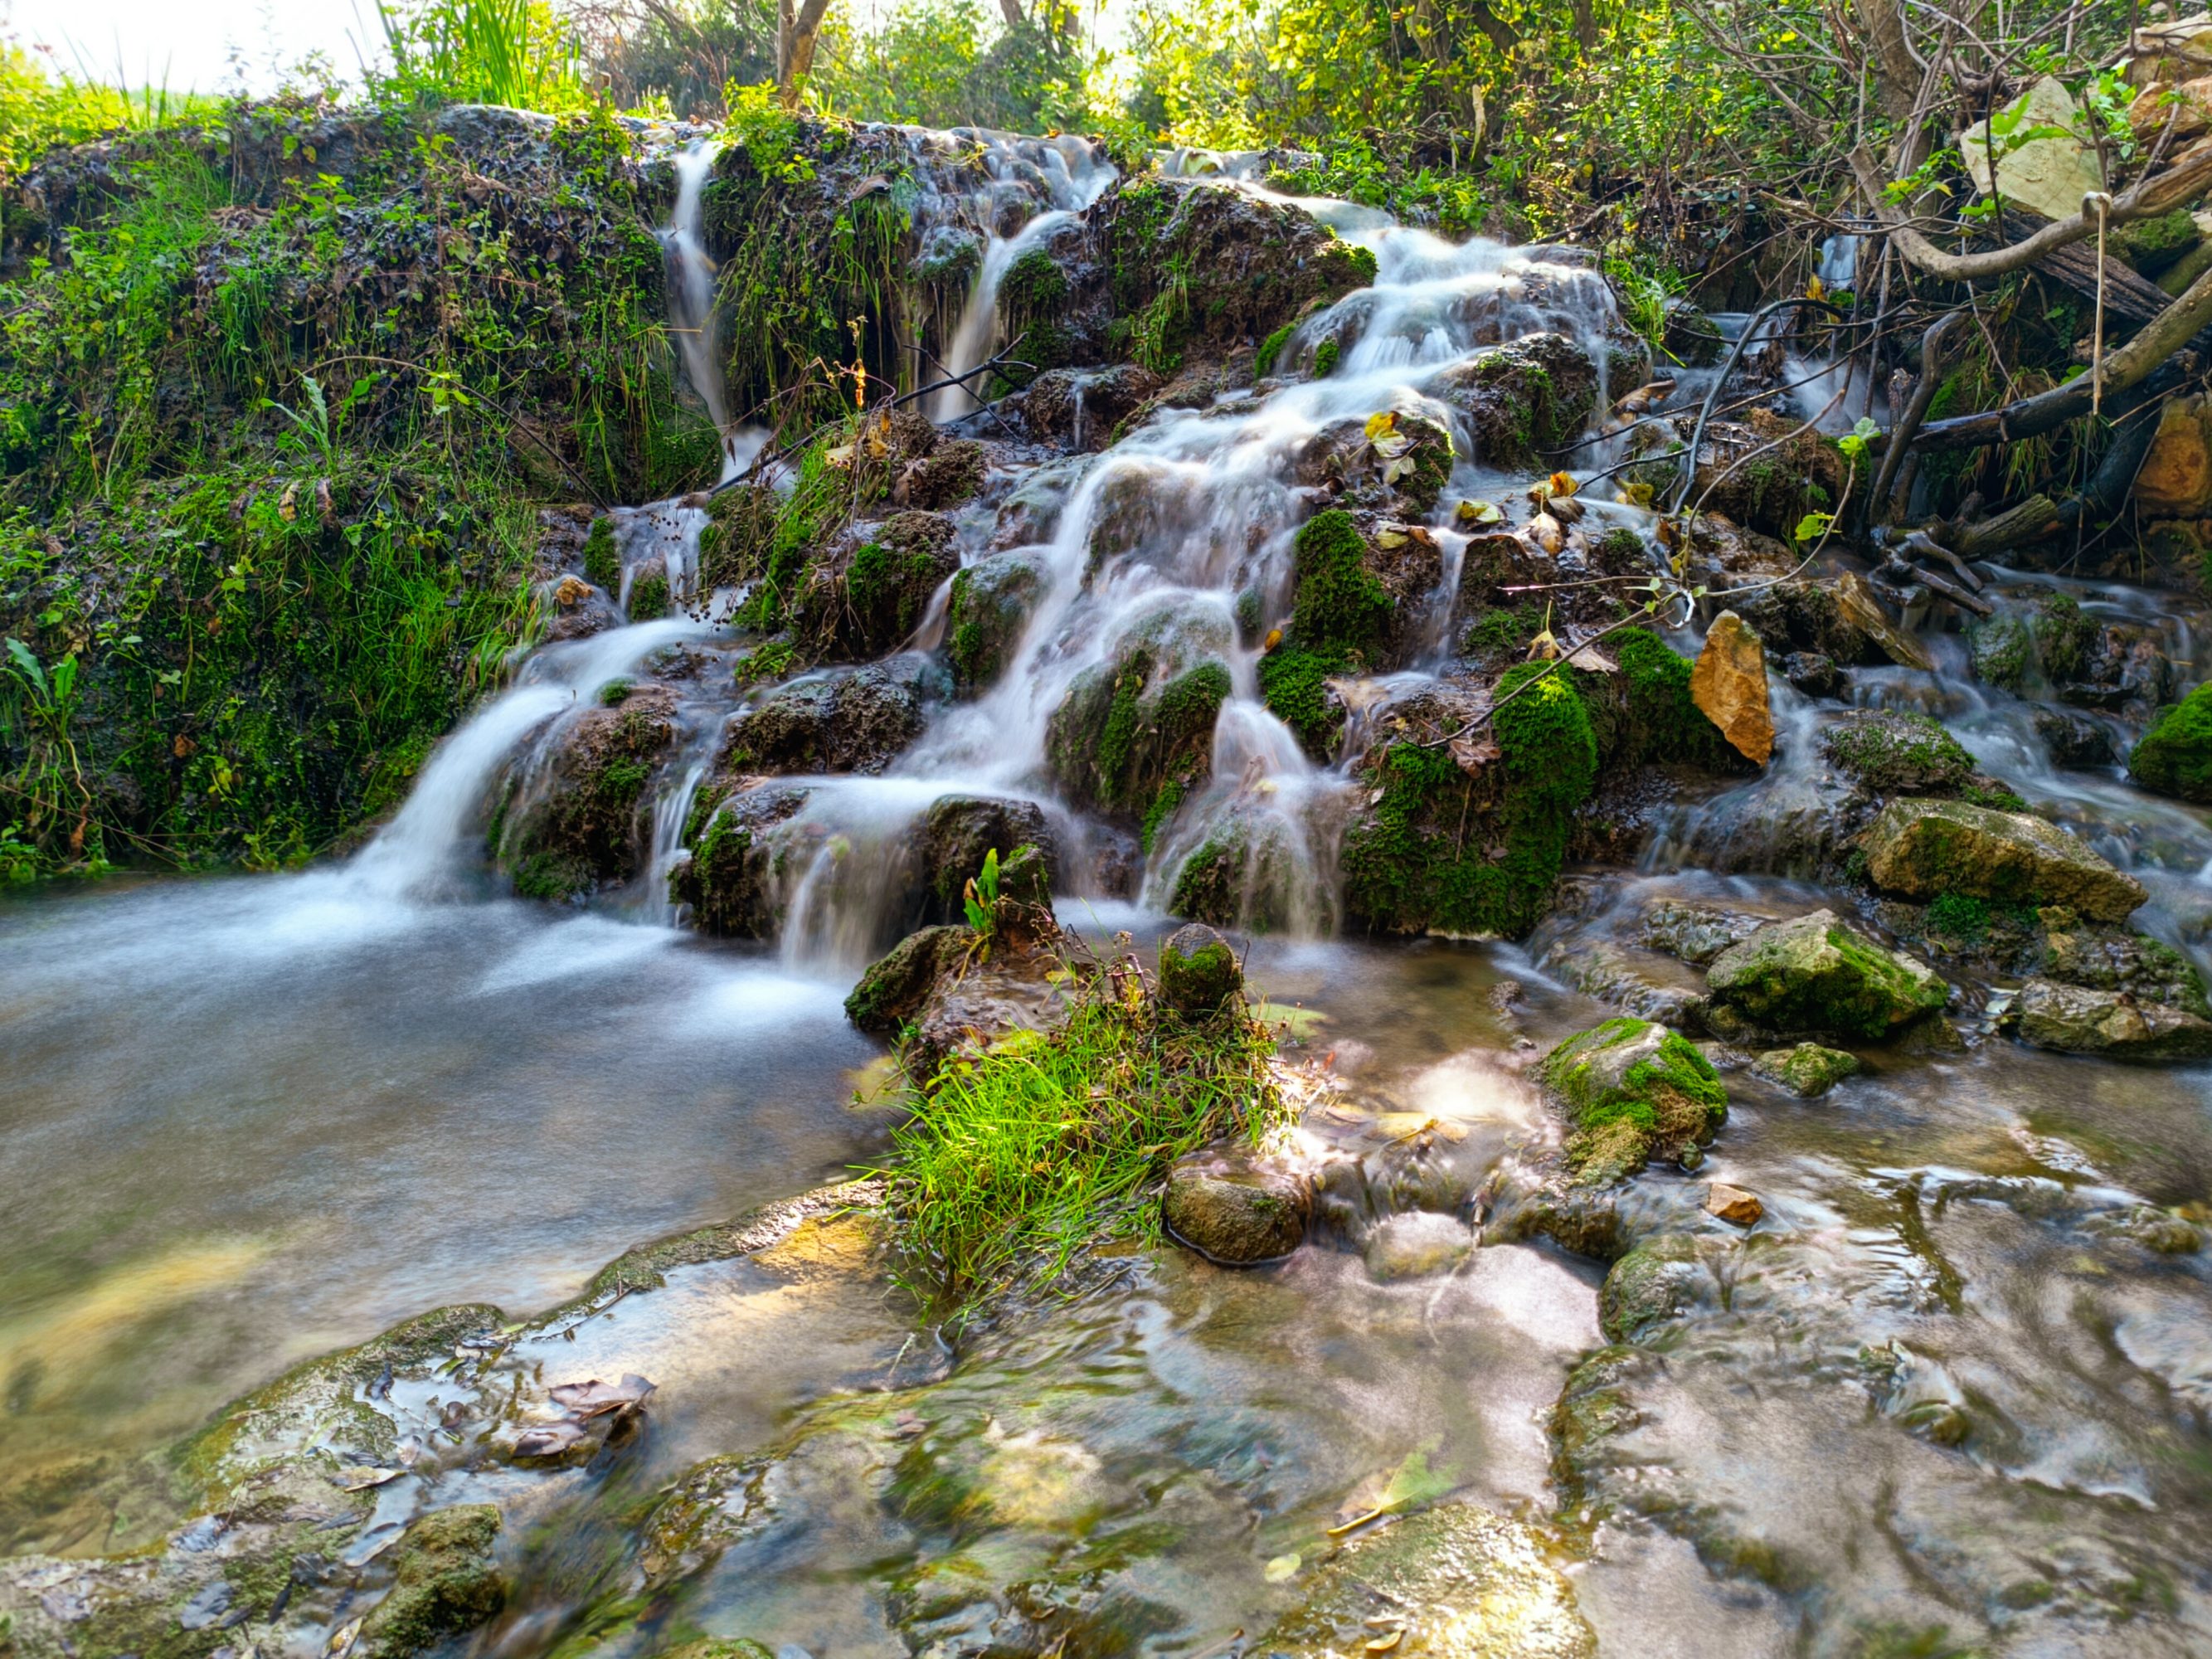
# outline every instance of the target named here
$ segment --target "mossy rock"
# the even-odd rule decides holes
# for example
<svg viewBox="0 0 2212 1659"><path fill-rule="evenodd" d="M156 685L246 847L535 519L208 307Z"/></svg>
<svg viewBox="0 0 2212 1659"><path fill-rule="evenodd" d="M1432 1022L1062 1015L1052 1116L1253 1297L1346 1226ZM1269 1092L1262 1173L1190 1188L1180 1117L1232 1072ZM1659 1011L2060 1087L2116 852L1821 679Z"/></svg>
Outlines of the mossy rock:
<svg viewBox="0 0 2212 1659"><path fill-rule="evenodd" d="M1763 1030L1830 1032L1872 1039L1883 1037L1945 1007L1950 993L1947 983L1921 963L1890 951L1823 909L1765 927L1717 957L1708 968L1708 988L1714 1004Z"/></svg>
<svg viewBox="0 0 2212 1659"><path fill-rule="evenodd" d="M2212 681L2193 690L2181 702L2162 710L2128 757L2130 775L2147 790L2198 804L2212 803Z"/></svg>
<svg viewBox="0 0 2212 1659"><path fill-rule="evenodd" d="M1542 1061L1541 1077L1565 1101L1571 1127L1565 1153L1577 1182L1601 1186L1632 1175L1654 1157L1678 1159L1710 1139L1727 1115L1727 1094L1710 1061L1686 1039L1662 1024L1621 1016L1559 1043Z"/></svg>
<svg viewBox="0 0 2212 1659"><path fill-rule="evenodd" d="M971 696L996 683L1018 648L1044 583L1042 568L1035 556L1018 551L997 553L960 569L952 580L946 615L945 638L958 695Z"/></svg>
<svg viewBox="0 0 2212 1659"><path fill-rule="evenodd" d="M582 550L582 568L587 579L610 593L616 592L620 583L622 569L611 516L603 515L593 519Z"/></svg>
<svg viewBox="0 0 2212 1659"><path fill-rule="evenodd" d="M543 793L518 812L502 806L493 824L493 840L520 896L556 902L581 896L603 883L624 881L635 873L641 861L644 825L651 804L648 786L678 732L675 701L665 687L626 685L617 699L579 714L560 733Z"/></svg>
<svg viewBox="0 0 2212 1659"><path fill-rule="evenodd" d="M867 969L843 1004L848 1019L863 1031L895 1036L917 1019L943 976L963 961L977 939L974 930L963 925L939 925L911 933Z"/></svg>
<svg viewBox="0 0 2212 1659"><path fill-rule="evenodd" d="M1754 1060L1752 1069L1803 1098L1822 1096L1839 1082L1862 1071L1861 1062L1850 1053L1806 1042L1792 1047L1761 1052Z"/></svg>
<svg viewBox="0 0 2212 1659"><path fill-rule="evenodd" d="M1557 333L1538 332L1492 349L1441 372L1430 385L1431 392L1459 411L1467 426L1474 459L1484 466L1508 470L1540 465L1545 455L1578 437L1595 411L1597 372L1589 355L1573 341Z"/></svg>
<svg viewBox="0 0 2212 1659"><path fill-rule="evenodd" d="M2195 1060L2212 1056L2212 1021L2184 1008L2141 1002L2125 992L2067 984L2039 978L2024 984L2007 1018L2022 1040L2037 1048L2133 1061Z"/></svg>
<svg viewBox="0 0 2212 1659"><path fill-rule="evenodd" d="M909 653L877 664L819 673L781 685L730 724L717 770L725 773L878 773L923 732L929 707L951 693L950 676L925 656Z"/></svg>
<svg viewBox="0 0 2212 1659"><path fill-rule="evenodd" d="M1861 837L1869 878L1885 890L1924 901L1954 894L2004 903L2064 905L2095 921L2121 922L2148 897L2143 885L2113 866L2078 838L2039 817L1958 801L1909 799L1890 801Z"/></svg>
<svg viewBox="0 0 2212 1659"><path fill-rule="evenodd" d="M1361 1533L1316 1565L1304 1600L1254 1644L1253 1652L1306 1659L1343 1659L1370 1653L1389 1632L1378 1623L1378 1609L1414 1636L1403 1650L1429 1659L1595 1659L1599 1647L1543 1537L1528 1527L1467 1502L1445 1502Z"/></svg>
<svg viewBox="0 0 2212 1659"><path fill-rule="evenodd" d="M1599 1326L1608 1340L1619 1343L1636 1343L1695 1307L1712 1281L1703 1263L1700 1243L1693 1235L1667 1232L1638 1244L1613 1264L1600 1291Z"/></svg>
<svg viewBox="0 0 2212 1659"><path fill-rule="evenodd" d="M1162 1000L1167 1007L1187 1019L1208 1019L1242 998L1243 970L1228 943L1210 927L1194 922L1181 928L1163 943L1159 951L1159 975Z"/></svg>
<svg viewBox="0 0 2212 1659"><path fill-rule="evenodd" d="M1879 795L1953 793L1966 786L1974 771L1974 758L1937 720L1923 714L1885 710L1855 711L1823 733L1824 750L1830 760L1866 789Z"/></svg>
<svg viewBox="0 0 2212 1659"><path fill-rule="evenodd" d="M1288 1172L1208 1159L1181 1164L1170 1171L1162 1200L1162 1217L1173 1237L1212 1261L1227 1266L1249 1266L1290 1255L1304 1241L1311 1208L1311 1193L1304 1179Z"/></svg>
<svg viewBox="0 0 2212 1659"><path fill-rule="evenodd" d="M1130 820L1142 820L1164 789L1187 792L1209 777L1214 721L1231 688L1227 666L1209 659L1170 674L1164 653L1146 643L1125 648L1115 659L1079 676L1047 724L1047 759L1051 773L1071 806L1100 809Z"/></svg>
<svg viewBox="0 0 2212 1659"><path fill-rule="evenodd" d="M1328 695L1327 679L1363 671L1393 621L1398 603L1369 568L1372 552L1350 513L1334 507L1317 514L1301 527L1295 540L1295 593L1292 613L1281 643L1261 659L1258 676L1262 701L1292 730L1310 755L1321 761L1328 757L1343 722L1343 709Z"/></svg>
<svg viewBox="0 0 2212 1659"><path fill-rule="evenodd" d="M699 550L701 586L708 591L738 586L757 579L768 569L783 512L782 499L772 485L763 483L738 483L712 494L708 503L708 523L700 530Z"/></svg>
<svg viewBox="0 0 2212 1659"><path fill-rule="evenodd" d="M859 657L873 657L897 648L920 624L936 591L961 568L955 525L941 514L909 511L884 520L852 552L842 570L829 581L809 591L802 608L802 625L817 636Z"/></svg>
<svg viewBox="0 0 2212 1659"><path fill-rule="evenodd" d="M658 1659L776 1659L771 1650L762 1644L747 1638L707 1638L687 1643L662 1653Z"/></svg>
<svg viewBox="0 0 2212 1659"><path fill-rule="evenodd" d="M808 790L773 784L739 788L719 779L701 787L684 836L691 856L678 865L670 878L670 902L691 907L690 925L711 934L770 939L779 932L787 854L774 831L806 803Z"/></svg>
<svg viewBox="0 0 2212 1659"><path fill-rule="evenodd" d="M505 1607L508 1587L489 1559L501 1522L497 1506L482 1503L437 1510L412 1522L394 1547L392 1556L393 1587L366 1618L360 1637L366 1652L387 1659L419 1653L448 1638L477 1627L497 1615Z"/></svg>
<svg viewBox="0 0 2212 1659"><path fill-rule="evenodd" d="M1975 624L1968 635L1970 659L1977 678L2016 695L2023 694L2032 681L2035 669L2033 637L2027 623L2017 617L2001 616Z"/></svg>
<svg viewBox="0 0 2212 1659"><path fill-rule="evenodd" d="M932 915L941 921L960 917L966 884L980 872L988 853L998 852L1003 871L1018 848L1034 847L1046 902L1054 883L1055 843L1046 813L1036 803L1006 796L946 796L932 804L923 818L920 842Z"/></svg>
<svg viewBox="0 0 2212 1659"><path fill-rule="evenodd" d="M894 498L911 508L936 511L957 506L975 496L981 489L987 476L986 452L980 440L947 438L936 444L927 454L909 464L894 486Z"/></svg>

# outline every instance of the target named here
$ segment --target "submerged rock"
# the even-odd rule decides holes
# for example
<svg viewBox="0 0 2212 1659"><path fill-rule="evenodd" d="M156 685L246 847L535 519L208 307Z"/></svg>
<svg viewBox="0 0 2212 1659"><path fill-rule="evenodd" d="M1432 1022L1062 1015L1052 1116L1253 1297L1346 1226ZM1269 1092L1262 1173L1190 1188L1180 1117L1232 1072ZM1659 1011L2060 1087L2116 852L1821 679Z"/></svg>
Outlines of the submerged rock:
<svg viewBox="0 0 2212 1659"><path fill-rule="evenodd" d="M1862 1068L1860 1060L1850 1053L1805 1041L1792 1048L1771 1049L1757 1054L1751 1068L1759 1074L1779 1084L1802 1097L1810 1098L1823 1095L1843 1079L1856 1074Z"/></svg>
<svg viewBox="0 0 2212 1659"><path fill-rule="evenodd" d="M1161 998L1166 1006L1187 1019L1210 1019L1224 1007L1242 999L1243 970L1228 943L1210 927L1194 922L1182 927L1162 944L1158 953Z"/></svg>
<svg viewBox="0 0 2212 1659"><path fill-rule="evenodd" d="M2129 771L2140 784L2157 793L2197 803L2212 802L2212 681L2193 690L2180 703L2163 711L2129 756Z"/></svg>
<svg viewBox="0 0 2212 1659"><path fill-rule="evenodd" d="M691 907L691 924L706 933L766 939L775 937L781 921L777 877L779 861L773 830L800 811L809 796L807 789L773 783L716 783L702 788L684 837L691 854L671 873L670 902Z"/></svg>
<svg viewBox="0 0 2212 1659"><path fill-rule="evenodd" d="M1875 884L1887 890L1924 900L1954 893L2000 902L2064 905L2095 920L2119 922L2147 899L2146 890L2068 832L2035 817L1952 801L1909 799L1890 802L1861 837L1869 873Z"/></svg>
<svg viewBox="0 0 2212 1659"><path fill-rule="evenodd" d="M1645 911L1641 931L1645 944L1694 965L1704 966L1730 947L1751 937L1767 923L1767 918L1685 901L1668 899L1656 902Z"/></svg>
<svg viewBox="0 0 2212 1659"><path fill-rule="evenodd" d="M1571 1129L1565 1151L1578 1182L1601 1186L1634 1174L1654 1157L1679 1160L1710 1139L1727 1115L1727 1094L1710 1061L1687 1039L1656 1023L1626 1017L1608 1020L1556 1046L1541 1063L1540 1076L1564 1100Z"/></svg>
<svg viewBox="0 0 2212 1659"><path fill-rule="evenodd" d="M1527 1527L1465 1502L1448 1502L1361 1534L1318 1566L1304 1602L1274 1625L1251 1650L1256 1654L1283 1654L1293 1659L1347 1659L1383 1652L1394 1630L1406 1632L1400 1651L1425 1659L1595 1659L1597 1644L1540 1535Z"/></svg>
<svg viewBox="0 0 2212 1659"><path fill-rule="evenodd" d="M1601 1331L1613 1342L1639 1342L1658 1327L1674 1321L1697 1305L1712 1290L1712 1277L1705 1264L1705 1245L1693 1235L1673 1231L1647 1239L1619 1258L1610 1268L1600 1291L1599 1318Z"/></svg>
<svg viewBox="0 0 2212 1659"><path fill-rule="evenodd" d="M2065 984L2038 978L2024 984L2008 1016L2021 1039L2033 1046L2071 1054L2096 1054L2123 1060L2193 1060L2212 1056L2212 1021L2185 1008L2139 1001L2129 992Z"/></svg>
<svg viewBox="0 0 2212 1659"><path fill-rule="evenodd" d="M1431 1212L1417 1211L1389 1216L1377 1225L1367 1241L1363 1260L1369 1276L1378 1282L1433 1276L1451 1271L1472 1255L1476 1242L1472 1231L1455 1217Z"/></svg>
<svg viewBox="0 0 2212 1659"><path fill-rule="evenodd" d="M365 1651L388 1659L419 1653L446 1639L487 1623L505 1607L508 1587L491 1560L492 1547L502 1523L496 1505L479 1503L434 1511L412 1522L392 1550L393 1588L367 1617L360 1635Z"/></svg>
<svg viewBox="0 0 2212 1659"><path fill-rule="evenodd" d="M1301 1176L1285 1171L1203 1155L1180 1164L1170 1172L1162 1200L1162 1217L1172 1236L1213 1262L1231 1266L1252 1265L1287 1255L1303 1243L1312 1208L1310 1185Z"/></svg>
<svg viewBox="0 0 2212 1659"><path fill-rule="evenodd" d="M1824 909L1767 926L1715 958L1708 970L1708 987L1717 1009L1733 1012L1753 1028L1779 1031L1831 1031L1870 1038L1882 1037L1945 1006L1950 992L1945 981L1919 962L1889 951Z"/></svg>

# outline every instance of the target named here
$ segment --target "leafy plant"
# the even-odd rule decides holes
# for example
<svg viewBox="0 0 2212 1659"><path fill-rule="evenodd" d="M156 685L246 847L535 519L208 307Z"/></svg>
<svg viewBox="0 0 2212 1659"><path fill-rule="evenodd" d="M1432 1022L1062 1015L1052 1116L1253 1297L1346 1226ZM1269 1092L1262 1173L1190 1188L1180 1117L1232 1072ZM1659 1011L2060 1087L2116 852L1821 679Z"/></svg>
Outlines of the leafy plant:
<svg viewBox="0 0 2212 1659"><path fill-rule="evenodd" d="M988 851L978 875L967 880L962 902L968 925L978 933L988 936L993 929L1000 891L999 855L995 848Z"/></svg>

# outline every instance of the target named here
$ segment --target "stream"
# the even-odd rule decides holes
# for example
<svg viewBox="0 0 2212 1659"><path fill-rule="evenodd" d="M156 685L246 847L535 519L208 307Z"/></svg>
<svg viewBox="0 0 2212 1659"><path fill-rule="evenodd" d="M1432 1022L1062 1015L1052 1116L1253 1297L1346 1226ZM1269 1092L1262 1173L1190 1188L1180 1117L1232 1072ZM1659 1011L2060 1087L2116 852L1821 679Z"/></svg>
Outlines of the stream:
<svg viewBox="0 0 2212 1659"><path fill-rule="evenodd" d="M2212 1066L2130 1066L2031 1050L1990 1030L1984 986L1954 1007L1965 1047L1874 1053L1867 1073L1811 1101L1732 1069L1729 1120L1697 1174L1653 1169L1623 1201L1741 1243L1696 1283L1690 1316L1649 1345L1610 1348L1599 1327L1602 1264L1480 1226L1520 1148L1554 1136L1529 1059L1618 1010L1580 988L1599 952L1661 985L1681 967L1642 949L1642 918L1663 900L1782 918L1836 902L1761 835L1790 811L1819 811L1817 732L1846 705L1930 712L1998 779L2147 885L2139 925L2199 959L2212 933L2212 823L2102 768L2059 769L2027 702L1973 679L1957 635L1923 633L1937 671L1857 670L1840 700L1774 689L1779 749L1766 773L1677 810L1631 868L1571 873L1556 912L1527 942L1370 939L1342 932L1336 854L1352 772L1312 760L1262 701L1237 596L1287 603L1302 447L1346 416L1436 405L1425 389L1482 344L1548 329L1605 352L1617 320L1604 279L1566 253L1445 241L1342 204L1303 204L1377 259L1377 281L1300 326L1283 360L1310 369L1322 339L1345 341L1333 374L1158 413L1096 455L1016 461L958 520L964 562L993 555L1000 501L1025 493L1040 599L996 687L944 708L881 775L805 779L775 941L702 938L668 901L690 803L726 722L762 694L737 687L726 595L699 594L696 503L624 509L618 609L648 570L694 611L544 645L434 752L406 804L355 854L296 874L117 880L0 898L0 1222L10 1249L0 1334L0 1603L67 1637L111 1554L139 1550L187 1586L268 1514L194 1518L164 1482L164 1450L288 1370L440 1307L489 1303L477 1336L377 1362L340 1391L397 1448L365 1530L227 1641L232 1659L349 1651L384 1550L411 1516L462 1503L498 1505L504 1609L446 1649L484 1659L648 1656L696 1636L749 1638L782 1656L1243 1654L1298 1605L1340 1525L1411 1478L1510 1520L1528 1559L1481 1617L1546 1638L1401 1652L1585 1652L1538 1593L1556 1582L1603 1653L1867 1656L2212 1653L2212 1265L2197 1242L2212 1197ZM700 1248L611 1292L592 1277L626 1251L799 1199L881 1158L896 1111L880 1045L846 1022L842 999L902 926L891 856L933 802L957 789L1034 802L1068 849L1058 914L1088 941L1158 941L1184 864L1233 824L1243 836L1248 981L1296 1018L1285 1056L1314 1082L1299 1147L1320 1176L1328 1224L1288 1260L1239 1272L1171 1248L1120 1253L947 1343L886 1280L848 1217L798 1210L760 1248ZM530 799L566 726L616 681L659 673L676 687L681 741L658 775L641 875L580 908L520 901L484 854L495 801ZM1079 679L1141 639L1163 665L1227 665L1209 784L1170 813L1120 889L1101 875L1109 836L1050 787L1048 723ZM985 244L949 349L956 374L1001 344L995 284L1112 182L1084 143L997 139L988 191L927 198ZM641 1425L592 1455L532 1468L498 1455L556 1383L634 1374L654 1384ZM684 156L668 247L690 376L721 421L697 212L706 147ZM2206 650L2182 602L2138 590L1999 570L2008 606L2062 586L2091 610L2154 629L2193 681ZM326 1401L269 1442L353 1468L347 1412ZM1698 1211L1709 1179L1755 1190L1767 1219L1738 1237ZM1443 500L1516 494L1526 483L1462 454ZM1395 687L1427 681L1452 653L1447 596ZM989 414L953 387L931 412L988 438ZM1434 529L1449 597L1465 542L1444 507ZM732 434L725 475L750 462L760 434ZM1629 506L1592 500L1595 522L1644 523ZM935 649L941 604L908 645Z"/></svg>

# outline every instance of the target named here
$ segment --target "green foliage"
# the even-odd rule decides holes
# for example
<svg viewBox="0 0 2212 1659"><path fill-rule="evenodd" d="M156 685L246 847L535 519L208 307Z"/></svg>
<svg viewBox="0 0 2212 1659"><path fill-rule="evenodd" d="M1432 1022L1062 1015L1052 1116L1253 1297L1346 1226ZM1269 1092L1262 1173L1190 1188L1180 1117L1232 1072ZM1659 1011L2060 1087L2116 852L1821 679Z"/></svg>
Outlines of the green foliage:
<svg viewBox="0 0 2212 1659"><path fill-rule="evenodd" d="M979 873L967 882L962 900L968 927L987 937L992 930L997 911L1000 882L999 859L996 848L988 851Z"/></svg>
<svg viewBox="0 0 2212 1659"><path fill-rule="evenodd" d="M582 555L582 567L586 578L611 594L618 588L622 573L611 518L603 515L594 520L587 534Z"/></svg>
<svg viewBox="0 0 2212 1659"><path fill-rule="evenodd" d="M986 1297L1018 1285L1046 1284L1066 1273L1080 1250L1098 1241L1158 1237L1157 1186L1177 1156L1230 1133L1257 1139L1284 1120L1285 1111L1267 1071L1273 1045L1264 1024L1226 1018L1196 1024L1168 1017L1139 990L1121 1000L1104 974L1076 981L1074 1012L1059 1032L1017 1032L981 1055L948 1061L918 1093L912 1118L894 1133L890 1206L907 1274L930 1299L963 1316Z"/></svg>
<svg viewBox="0 0 2212 1659"><path fill-rule="evenodd" d="M2129 757L2129 770L2138 781L2159 793L2195 802L2212 802L2212 682L2195 688L2182 702L2162 711Z"/></svg>
<svg viewBox="0 0 2212 1659"><path fill-rule="evenodd" d="M392 66L388 75L373 75L373 89L390 98L428 103L477 102L554 112L588 109L592 102L580 63L580 43L573 27L544 0L378 0L378 15Z"/></svg>
<svg viewBox="0 0 2212 1659"><path fill-rule="evenodd" d="M1990 908L1988 900L1959 893L1943 893L1929 905L1924 920L1929 931L1970 945L1979 944L1988 933L1990 921Z"/></svg>
<svg viewBox="0 0 2212 1659"><path fill-rule="evenodd" d="M908 0L872 32L844 35L819 61L811 88L823 107L857 120L896 122L939 127L975 126L1029 132L1060 125L1085 128L1085 66L1074 56L1071 13L1052 3L1036 7L1009 29L975 0Z"/></svg>
<svg viewBox="0 0 2212 1659"><path fill-rule="evenodd" d="M1332 374L1339 360L1340 349L1339 342L1333 337L1322 341L1316 349L1314 364L1314 374L1316 379L1325 379Z"/></svg>

